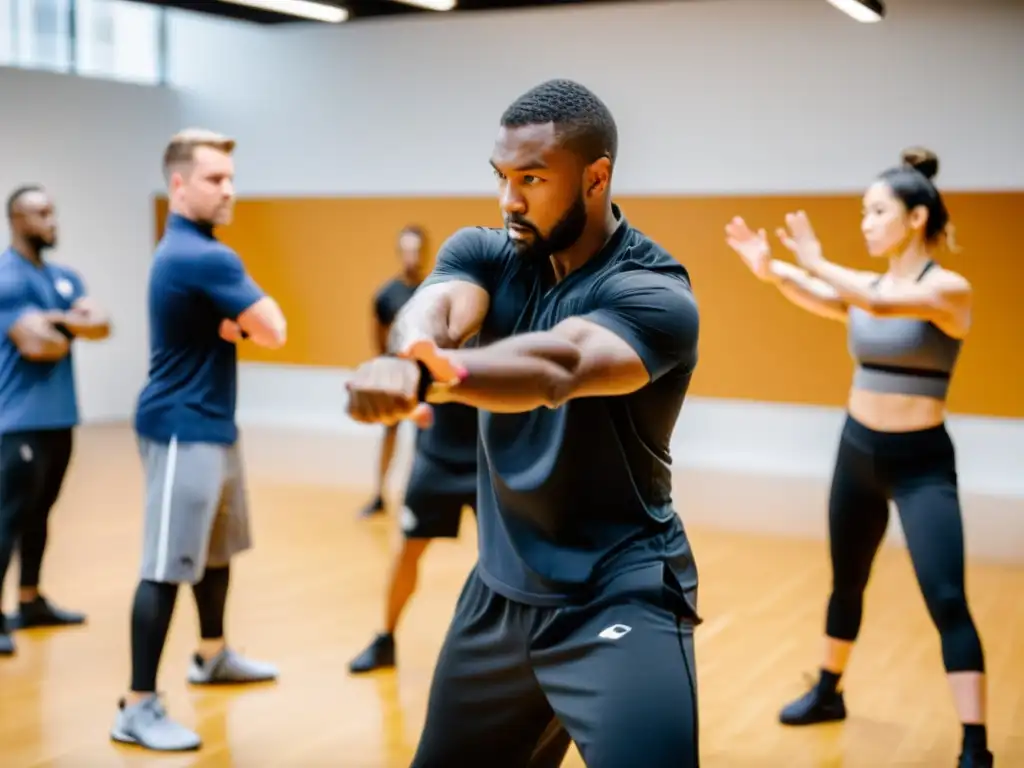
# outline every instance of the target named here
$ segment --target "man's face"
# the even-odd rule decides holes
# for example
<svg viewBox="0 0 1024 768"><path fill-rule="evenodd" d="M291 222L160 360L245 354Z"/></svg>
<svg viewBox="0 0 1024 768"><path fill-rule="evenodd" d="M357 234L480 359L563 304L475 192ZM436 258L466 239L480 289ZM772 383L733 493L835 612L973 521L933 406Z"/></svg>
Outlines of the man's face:
<svg viewBox="0 0 1024 768"><path fill-rule="evenodd" d="M31 191L22 195L15 204L12 219L12 229L40 252L56 245L58 232L55 206L49 195L43 191Z"/></svg>
<svg viewBox="0 0 1024 768"><path fill-rule="evenodd" d="M415 232L403 232L398 241L398 249L403 273L412 276L418 275L422 271L424 259L422 238Z"/></svg>
<svg viewBox="0 0 1024 768"><path fill-rule="evenodd" d="M547 124L500 128L491 161L499 184L499 201L508 235L521 256L542 259L571 247L581 236L588 220L588 196L585 191L589 179L593 174L593 166L585 166L575 153L560 146L554 124Z"/></svg>
<svg viewBox="0 0 1024 768"><path fill-rule="evenodd" d="M214 225L227 225L232 219L235 197L233 160L230 155L210 147L196 147L191 164L171 174L171 192L194 219Z"/></svg>

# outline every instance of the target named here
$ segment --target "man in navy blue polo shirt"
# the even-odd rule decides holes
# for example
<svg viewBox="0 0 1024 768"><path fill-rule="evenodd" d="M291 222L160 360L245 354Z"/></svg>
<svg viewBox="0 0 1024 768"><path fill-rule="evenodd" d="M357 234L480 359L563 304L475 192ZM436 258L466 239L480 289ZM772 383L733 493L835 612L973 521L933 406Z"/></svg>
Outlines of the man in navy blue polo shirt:
<svg viewBox="0 0 1024 768"><path fill-rule="evenodd" d="M522 95L504 112L492 158L505 229L469 228L457 232L442 248L435 268L397 318L389 341L393 357L380 357L358 368L349 384L349 413L359 421L381 423L420 418L429 403L460 402L481 410L478 491L479 559L461 595L437 664L414 768L478 764L496 768L559 766L572 739L589 767L690 768L699 764L693 630L697 624L695 563L671 494L670 440L697 362L699 315L685 267L631 225L611 199L610 184L617 147L616 125L607 107L589 89L570 81L555 79ZM479 348L458 348L477 333Z"/></svg>
<svg viewBox="0 0 1024 768"><path fill-rule="evenodd" d="M277 304L251 279L238 255L215 238L214 226L230 223L234 202L233 140L208 131L191 128L174 136L164 152L164 173L168 183L170 212L165 232L154 255L149 284L150 363L148 380L139 397L135 421L146 486L144 541L140 578L134 599L131 622L132 667L130 692L121 700L112 739L158 751L196 750L201 744L199 735L169 719L156 693L157 672L180 584L191 583L199 618L200 640L187 676L192 684L261 682L276 679L277 671L272 665L243 658L225 643L223 627L231 558L251 547L245 482L235 419L237 376L237 343L245 339L265 347L280 348L286 339L285 320Z"/></svg>
<svg viewBox="0 0 1024 768"><path fill-rule="evenodd" d="M0 597L0 655L12 655L16 649L9 629L84 623L85 615L56 608L39 591L40 571L47 539L49 513L59 495L72 452L73 430L79 419L71 348L75 339L105 339L110 332L106 313L87 294L84 282L76 270L44 260L44 253L57 244L57 223L54 203L43 187L32 185L16 189L8 198L6 210L11 232L11 246L0 255L0 588L17 545L20 552L20 613L5 621Z"/></svg>

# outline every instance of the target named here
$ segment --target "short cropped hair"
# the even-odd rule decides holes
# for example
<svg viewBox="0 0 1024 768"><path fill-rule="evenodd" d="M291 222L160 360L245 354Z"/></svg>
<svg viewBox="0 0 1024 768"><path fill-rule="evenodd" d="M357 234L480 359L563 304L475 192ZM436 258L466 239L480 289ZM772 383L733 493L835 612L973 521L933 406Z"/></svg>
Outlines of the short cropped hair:
<svg viewBox="0 0 1024 768"><path fill-rule="evenodd" d="M400 231L398 235L399 240L405 235L410 234L418 237L421 242L425 241L426 238L424 229L418 224L406 224Z"/></svg>
<svg viewBox="0 0 1024 768"><path fill-rule="evenodd" d="M586 163L591 163L604 156L608 156L614 165L617 152L617 127L609 109L591 90L576 82L565 79L553 79L538 85L520 96L506 109L501 119L501 126L508 127L553 123L562 145L576 153Z"/></svg>
<svg viewBox="0 0 1024 768"><path fill-rule="evenodd" d="M37 192L45 192L44 188L38 184L26 184L20 186L11 192L6 201L6 215L9 221L13 219L16 208L22 197L30 193Z"/></svg>
<svg viewBox="0 0 1024 768"><path fill-rule="evenodd" d="M172 137L166 146L163 157L163 171L165 180L169 180L172 172L191 163L194 158L195 150L200 147L208 147L229 154L233 152L237 142L232 138L206 129L196 128L189 128L179 132Z"/></svg>

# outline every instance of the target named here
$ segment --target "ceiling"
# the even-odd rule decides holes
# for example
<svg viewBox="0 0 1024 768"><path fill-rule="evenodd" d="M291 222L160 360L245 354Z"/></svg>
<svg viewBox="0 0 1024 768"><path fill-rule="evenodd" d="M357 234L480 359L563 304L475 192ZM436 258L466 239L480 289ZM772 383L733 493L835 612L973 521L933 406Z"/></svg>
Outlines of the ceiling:
<svg viewBox="0 0 1024 768"><path fill-rule="evenodd" d="M294 17L251 8L219 0L206 0L200 4L193 0L132 0L140 3L202 12L228 18L264 24L297 23L317 23ZM382 16L433 13L437 12L411 6L397 0L317 0L324 3L344 7L349 10L349 21ZM456 8L448 13L461 13L499 9L573 5L618 2L629 2L629 0L459 0Z"/></svg>

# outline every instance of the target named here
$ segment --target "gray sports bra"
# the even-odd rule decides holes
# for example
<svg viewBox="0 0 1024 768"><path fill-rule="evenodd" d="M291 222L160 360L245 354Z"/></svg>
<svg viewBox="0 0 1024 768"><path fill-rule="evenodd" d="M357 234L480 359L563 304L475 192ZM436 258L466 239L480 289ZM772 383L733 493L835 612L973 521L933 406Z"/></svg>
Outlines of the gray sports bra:
<svg viewBox="0 0 1024 768"><path fill-rule="evenodd" d="M902 318L879 318L857 307L850 307L848 313L848 348L857 365L853 383L855 388L876 392L924 396L945 400L953 371L961 348L961 340L950 337L929 321ZM929 262L919 276L919 281L935 263Z"/></svg>

